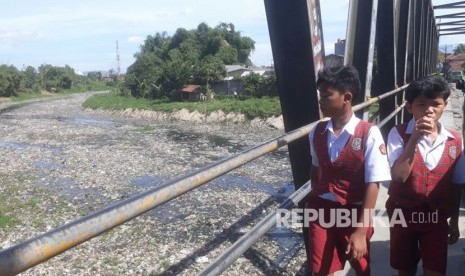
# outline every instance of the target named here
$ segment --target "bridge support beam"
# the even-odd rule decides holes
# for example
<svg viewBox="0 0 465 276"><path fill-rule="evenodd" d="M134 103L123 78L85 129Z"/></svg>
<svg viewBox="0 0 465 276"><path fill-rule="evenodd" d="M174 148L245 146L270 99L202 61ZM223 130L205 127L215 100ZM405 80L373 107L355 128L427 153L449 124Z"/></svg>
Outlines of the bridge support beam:
<svg viewBox="0 0 465 276"><path fill-rule="evenodd" d="M374 80L372 95L374 96L378 96L384 93L395 89L396 81L395 76L396 78L395 63L396 65L395 43L394 39L395 35L394 30L394 2L391 0L379 0L379 7L378 12L376 37L377 53L377 70ZM382 120L391 114L395 109L397 105L396 101L396 97L390 97L380 102L379 107L379 112L380 120ZM390 129L395 125L396 121L390 119L382 129L382 133L385 140Z"/></svg>
<svg viewBox="0 0 465 276"><path fill-rule="evenodd" d="M316 73L322 66L322 59L324 55L321 27L319 0L295 0L291 1L273 0L264 0L276 74L285 129L288 132L320 119L318 104L318 98L316 86ZM304 137L288 146L295 188L298 188L310 179L310 171L311 161L308 138Z"/></svg>
<svg viewBox="0 0 465 276"><path fill-rule="evenodd" d="M408 54L410 29L409 31L410 9L410 0L397 0L395 6L395 32L396 62L396 83L398 87L400 87L408 83L407 79L408 65L408 60L409 56ZM404 110L396 115L396 124L400 122L404 122L409 116ZM398 106L403 102L405 92L395 97Z"/></svg>
<svg viewBox="0 0 465 276"><path fill-rule="evenodd" d="M271 44L283 118L286 133L320 119L320 115L316 82L316 77L319 69L323 67L324 48L319 0L295 0L291 1L275 0L264 0ZM308 138L306 136L288 145L294 184L296 190L306 183L310 178L311 158ZM308 248L307 229L303 228L305 246ZM299 205L303 208L304 200Z"/></svg>
<svg viewBox="0 0 465 276"><path fill-rule="evenodd" d="M345 56L344 63L356 67L359 72L362 89L362 93L355 99L354 104L358 104L371 97L371 92L372 74L375 40L378 0L350 0ZM357 113L358 117L363 117L363 119L368 120L368 111L366 110L361 113Z"/></svg>

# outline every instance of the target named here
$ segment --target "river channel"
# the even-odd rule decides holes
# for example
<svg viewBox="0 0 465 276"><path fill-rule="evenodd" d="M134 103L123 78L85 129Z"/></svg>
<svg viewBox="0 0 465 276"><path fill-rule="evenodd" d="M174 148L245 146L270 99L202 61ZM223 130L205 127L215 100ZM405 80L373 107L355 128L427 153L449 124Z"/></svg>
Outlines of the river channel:
<svg viewBox="0 0 465 276"><path fill-rule="evenodd" d="M243 123L210 123L175 121L159 121L143 116L127 116L107 111L83 109L82 104L93 93L83 93L63 98L13 105L9 103L0 104L0 219L7 218L9 222L0 227L0 248L4 249L98 210L108 205L150 189L283 134L283 130ZM26 271L20 275L194 275L281 203L294 190L287 150L285 146L274 153L268 154L144 214L124 224ZM274 228L230 267L223 275L296 275L305 259L300 229Z"/></svg>

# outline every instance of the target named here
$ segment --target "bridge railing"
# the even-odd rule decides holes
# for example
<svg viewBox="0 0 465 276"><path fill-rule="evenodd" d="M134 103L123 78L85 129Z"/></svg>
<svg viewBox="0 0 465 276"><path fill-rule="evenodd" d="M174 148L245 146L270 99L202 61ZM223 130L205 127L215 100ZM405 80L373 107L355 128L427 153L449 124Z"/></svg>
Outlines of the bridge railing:
<svg viewBox="0 0 465 276"><path fill-rule="evenodd" d="M270 140L232 156L216 162L157 187L112 204L100 210L13 246L4 250L0 251L0 275L13 275L26 270L132 219L158 206L182 195L261 156L274 151L307 135L317 121L289 132L279 137ZM200 275L217 275L231 264L261 236L269 230L275 223L273 219L276 215L270 214L239 240L207 268ZM291 195L279 208L290 208L301 200L310 190L310 183L308 182ZM354 111L362 110L379 101L403 91L408 85L399 88L370 99L353 107ZM398 106L397 113L402 109ZM394 111L391 118L395 115Z"/></svg>

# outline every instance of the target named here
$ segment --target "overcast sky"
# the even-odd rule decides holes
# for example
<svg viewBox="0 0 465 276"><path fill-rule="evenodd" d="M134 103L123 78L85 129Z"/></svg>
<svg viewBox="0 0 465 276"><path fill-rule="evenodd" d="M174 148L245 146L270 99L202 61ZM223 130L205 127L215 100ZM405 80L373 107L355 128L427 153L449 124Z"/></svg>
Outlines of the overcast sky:
<svg viewBox="0 0 465 276"><path fill-rule="evenodd" d="M251 37L256 43L252 61L255 65L270 65L273 61L263 0L245 0L225 1L203 0L111 0L86 0L74 1L52 0L20 0L10 1L2 0L0 11L0 64L15 65L19 70L24 66L32 65L37 68L40 64L50 64L56 66L68 65L79 71L106 70L117 68L116 55L116 41L118 41L121 68L124 72L134 61L133 55L138 51L146 36L165 31L171 36L179 26L190 30L196 28L199 23L204 22L213 28L220 22L232 23L242 35ZM323 29L326 54L333 53L336 39L345 37L347 12L349 0L320 0L322 8ZM465 35L441 36L440 46L450 46L465 42ZM437 10L437 15L465 11L458 9L454 10ZM433 0L434 5L455 2L444 0Z"/></svg>

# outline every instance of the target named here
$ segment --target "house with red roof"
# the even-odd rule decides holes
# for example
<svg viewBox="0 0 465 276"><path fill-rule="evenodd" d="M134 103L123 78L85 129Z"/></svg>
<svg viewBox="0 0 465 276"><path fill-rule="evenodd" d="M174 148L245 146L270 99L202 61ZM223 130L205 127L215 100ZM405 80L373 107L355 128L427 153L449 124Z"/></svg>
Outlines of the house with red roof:
<svg viewBox="0 0 465 276"><path fill-rule="evenodd" d="M199 85L190 84L186 84L178 91L180 92L181 100L184 101L194 102L195 101L204 100L201 98L205 97L201 91L201 86Z"/></svg>
<svg viewBox="0 0 465 276"><path fill-rule="evenodd" d="M452 71L463 71L464 69L461 64L465 62L465 53L459 53L461 54L454 55L450 55L446 57L446 62L450 62L449 63L451 70Z"/></svg>

